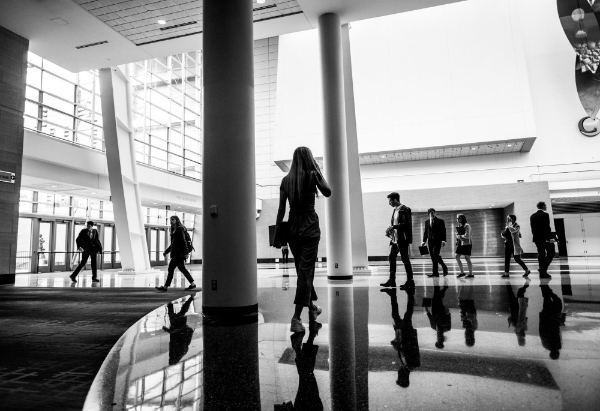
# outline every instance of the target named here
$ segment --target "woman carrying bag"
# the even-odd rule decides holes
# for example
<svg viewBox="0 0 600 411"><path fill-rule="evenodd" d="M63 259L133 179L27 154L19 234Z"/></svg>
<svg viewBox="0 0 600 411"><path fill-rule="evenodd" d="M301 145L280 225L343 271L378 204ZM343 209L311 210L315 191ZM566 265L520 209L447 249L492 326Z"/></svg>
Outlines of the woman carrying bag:
<svg viewBox="0 0 600 411"><path fill-rule="evenodd" d="M304 307L309 307L309 320L312 324L321 312L321 308L313 303L318 299L313 284L315 266L320 238L319 220L314 208L317 189L326 197L331 196L331 190L309 148L305 147L298 147L294 152L290 171L282 180L280 188L280 199L276 225L280 227L286 210L286 202L289 202L290 208L288 224L289 228L289 244L293 256L298 278L295 299L294 298L295 311L291 321L290 332L303 332L304 328L300 316Z"/></svg>
<svg viewBox="0 0 600 411"><path fill-rule="evenodd" d="M457 221L456 234L457 246L455 256L460 272L457 276L457 278L473 278L474 276L472 270L471 254L472 250L471 231L471 226L467 222L467 217L463 214L457 214ZM465 276L461 259L464 254L467 263L469 274Z"/></svg>
<svg viewBox="0 0 600 411"><path fill-rule="evenodd" d="M510 270L510 262L511 256L514 256L514 260L525 270L523 277L527 277L530 273L530 271L526 265L522 260L520 256L523 254L523 250L520 244L521 233L519 224L517 224L517 217L514 215L507 215L505 228L501 234L505 241L505 269L502 278L508 278Z"/></svg>
<svg viewBox="0 0 600 411"><path fill-rule="evenodd" d="M171 258L168 268L168 273L166 281L163 286L155 287L158 291L167 292L173 278L175 268L179 268L180 271L191 284L185 290L192 290L196 288L193 278L185 266L185 261L188 255L191 251L188 246L188 242L186 238L186 229L182 224L178 216L170 216L170 234L171 244L163 253L164 256L169 253Z"/></svg>

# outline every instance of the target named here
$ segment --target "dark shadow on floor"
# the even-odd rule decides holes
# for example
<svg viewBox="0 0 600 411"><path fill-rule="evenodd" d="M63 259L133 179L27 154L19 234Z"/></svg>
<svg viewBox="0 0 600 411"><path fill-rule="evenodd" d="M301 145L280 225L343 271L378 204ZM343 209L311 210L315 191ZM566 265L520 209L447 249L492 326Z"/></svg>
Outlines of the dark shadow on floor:
<svg viewBox="0 0 600 411"><path fill-rule="evenodd" d="M128 288L113 289L99 288L94 289L64 288L16 288L10 287L0 287L0 401L2 410L81 410L90 386L105 357L123 333L140 318L163 304L190 293L183 290L171 290L165 294L157 293L150 289Z"/></svg>

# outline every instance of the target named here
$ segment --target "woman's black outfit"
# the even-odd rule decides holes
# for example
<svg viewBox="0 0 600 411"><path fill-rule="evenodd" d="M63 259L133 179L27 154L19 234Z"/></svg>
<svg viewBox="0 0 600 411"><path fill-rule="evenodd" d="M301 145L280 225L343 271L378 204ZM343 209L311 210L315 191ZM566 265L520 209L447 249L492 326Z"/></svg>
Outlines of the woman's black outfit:
<svg viewBox="0 0 600 411"><path fill-rule="evenodd" d="M285 192L290 201L289 224L289 245L293 256L298 278L294 305L311 306L311 301L317 300L317 295L313 286L314 274L320 236L319 218L314 209L316 192L314 191L316 186L316 177L312 173L309 183L305 190L302 190L299 200L292 202L289 187L289 177L285 176L282 181L280 190Z"/></svg>
<svg viewBox="0 0 600 411"><path fill-rule="evenodd" d="M185 259L187 258L188 252L187 244L184 231L186 229L182 226L177 226L170 236L171 238L171 244L164 252L164 254L170 253L171 259L168 268L168 275L164 286L169 287L171 283L174 273L176 267L182 272L185 277L190 283L195 283L191 275L185 266Z"/></svg>

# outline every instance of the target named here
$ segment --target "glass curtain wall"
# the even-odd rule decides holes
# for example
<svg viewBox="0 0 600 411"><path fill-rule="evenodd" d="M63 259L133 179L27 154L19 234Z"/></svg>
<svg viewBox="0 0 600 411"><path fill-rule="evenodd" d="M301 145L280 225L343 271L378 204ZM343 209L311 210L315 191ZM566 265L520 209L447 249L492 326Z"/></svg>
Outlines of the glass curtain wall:
<svg viewBox="0 0 600 411"><path fill-rule="evenodd" d="M201 52L190 52L128 64L128 70L132 87L134 137L136 144L136 160L142 163L201 180L202 127L202 77Z"/></svg>
<svg viewBox="0 0 600 411"><path fill-rule="evenodd" d="M73 73L30 52L28 57L24 127L48 135L99 150L103 150L102 119L101 114L98 72L93 70L77 73Z"/></svg>

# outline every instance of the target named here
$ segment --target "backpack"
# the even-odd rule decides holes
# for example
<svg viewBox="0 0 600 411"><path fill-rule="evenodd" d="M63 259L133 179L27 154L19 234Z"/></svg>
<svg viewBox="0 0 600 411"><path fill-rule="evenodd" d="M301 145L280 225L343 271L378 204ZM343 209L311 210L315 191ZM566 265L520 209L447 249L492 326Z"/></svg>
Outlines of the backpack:
<svg viewBox="0 0 600 411"><path fill-rule="evenodd" d="M193 246L192 240L187 229L184 228L184 233L187 250L187 252L188 254L192 252L193 249L195 252L195 248Z"/></svg>

